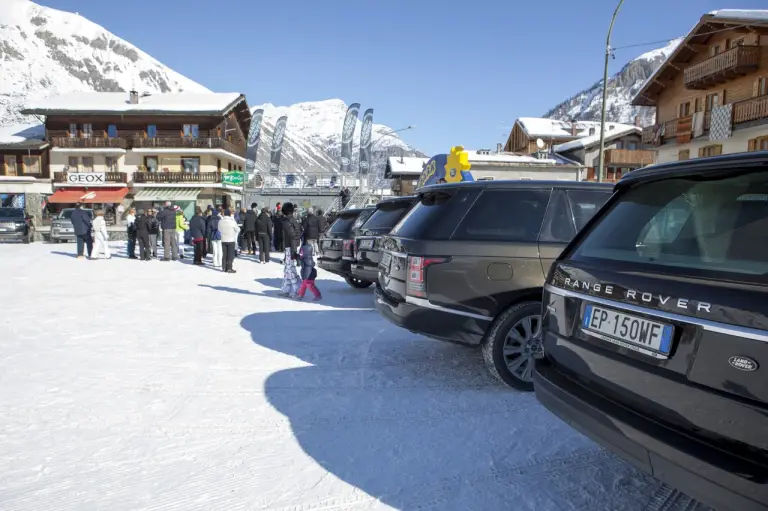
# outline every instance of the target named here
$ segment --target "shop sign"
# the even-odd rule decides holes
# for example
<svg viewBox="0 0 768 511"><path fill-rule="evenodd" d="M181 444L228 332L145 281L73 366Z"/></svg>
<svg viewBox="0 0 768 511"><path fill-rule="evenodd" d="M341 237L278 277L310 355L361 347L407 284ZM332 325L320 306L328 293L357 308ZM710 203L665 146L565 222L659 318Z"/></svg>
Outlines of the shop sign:
<svg viewBox="0 0 768 511"><path fill-rule="evenodd" d="M74 185L93 185L106 184L106 173L92 172L85 172L81 173L67 173L67 183Z"/></svg>
<svg viewBox="0 0 768 511"><path fill-rule="evenodd" d="M242 186L244 179L244 173L240 171L229 171L222 174L222 184L226 185L235 186Z"/></svg>

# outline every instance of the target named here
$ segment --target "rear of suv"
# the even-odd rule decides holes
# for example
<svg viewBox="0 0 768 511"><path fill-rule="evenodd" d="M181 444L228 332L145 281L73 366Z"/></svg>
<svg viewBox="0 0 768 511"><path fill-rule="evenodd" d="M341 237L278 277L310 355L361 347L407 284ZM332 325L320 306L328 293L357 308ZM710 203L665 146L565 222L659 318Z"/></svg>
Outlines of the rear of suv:
<svg viewBox="0 0 768 511"><path fill-rule="evenodd" d="M406 196L381 201L377 204L374 212L358 231L354 243L354 255L351 261L351 272L353 277L364 282L376 282L378 278L378 269L380 257L379 246L382 235L388 234L392 229L406 214L416 202L416 196Z"/></svg>
<svg viewBox="0 0 768 511"><path fill-rule="evenodd" d="M637 466L718 510L768 510L768 229L768 153L745 153L650 167L628 175L616 185L616 192L604 209L579 234L550 270L544 294L543 341L544 358L536 361L534 379L538 399L562 419Z"/></svg>
<svg viewBox="0 0 768 511"><path fill-rule="evenodd" d="M374 212L374 208L366 208L364 209L350 209L341 211L331 225L321 236L319 243L318 266L323 269L340 276L351 286L357 288L365 288L372 285L373 281L360 281L351 275L351 261L354 251L354 244L355 234L360 227Z"/></svg>
<svg viewBox="0 0 768 511"><path fill-rule="evenodd" d="M532 391L533 358L538 355L541 319L541 298L546 272L568 242L610 196L612 187L595 183L528 181L479 181L431 186L421 189L416 204L394 229L381 240L379 274L376 296L376 307L384 317L406 329L438 339L482 347L483 356L492 374L510 386L523 390Z"/></svg>
<svg viewBox="0 0 768 511"><path fill-rule="evenodd" d="M34 240L34 228L32 223L26 215L23 209L19 208L2 207L0 210L0 241L5 240L14 240L21 241L28 244Z"/></svg>

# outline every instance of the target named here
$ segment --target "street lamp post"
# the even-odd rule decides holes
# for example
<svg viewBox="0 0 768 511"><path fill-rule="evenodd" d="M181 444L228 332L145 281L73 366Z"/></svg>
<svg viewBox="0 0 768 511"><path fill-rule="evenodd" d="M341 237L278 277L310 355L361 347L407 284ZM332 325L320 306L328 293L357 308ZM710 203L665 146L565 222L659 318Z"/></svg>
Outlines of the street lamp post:
<svg viewBox="0 0 768 511"><path fill-rule="evenodd" d="M620 0L614 12L610 23L606 41L603 84L602 99L601 115L600 138L597 181L603 182L604 164L605 129L606 117L606 109L608 82L608 71L609 59L612 53L611 44L611 37L612 31L616 17L624 1Z"/></svg>

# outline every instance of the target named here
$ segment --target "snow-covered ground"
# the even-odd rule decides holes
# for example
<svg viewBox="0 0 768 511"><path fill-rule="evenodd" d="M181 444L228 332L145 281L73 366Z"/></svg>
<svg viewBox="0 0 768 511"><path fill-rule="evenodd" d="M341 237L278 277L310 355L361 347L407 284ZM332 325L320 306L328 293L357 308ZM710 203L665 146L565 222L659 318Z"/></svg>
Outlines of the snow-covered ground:
<svg viewBox="0 0 768 511"><path fill-rule="evenodd" d="M0 244L0 506L2 510L212 510L269 509L289 511L386 509L471 510L693 510L688 498L636 470L580 435L540 406L533 395L510 391L490 379L476 351L427 339L392 326L374 312L370 290L354 290L321 270L318 284L325 297L320 303L300 303L275 297L283 269L278 263L262 266L238 258L233 275L181 263L132 261L122 257L99 261L75 260L74 245L37 245Z"/></svg>

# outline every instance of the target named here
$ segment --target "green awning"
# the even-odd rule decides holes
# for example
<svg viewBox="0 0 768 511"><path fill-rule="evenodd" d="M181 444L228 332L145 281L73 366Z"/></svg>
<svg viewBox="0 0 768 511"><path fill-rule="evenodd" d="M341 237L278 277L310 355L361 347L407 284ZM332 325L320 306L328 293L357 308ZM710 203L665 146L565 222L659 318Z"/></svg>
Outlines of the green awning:
<svg viewBox="0 0 768 511"><path fill-rule="evenodd" d="M142 188L134 191L133 196L134 201L194 201L201 192L203 188L184 188L162 187L156 188Z"/></svg>

